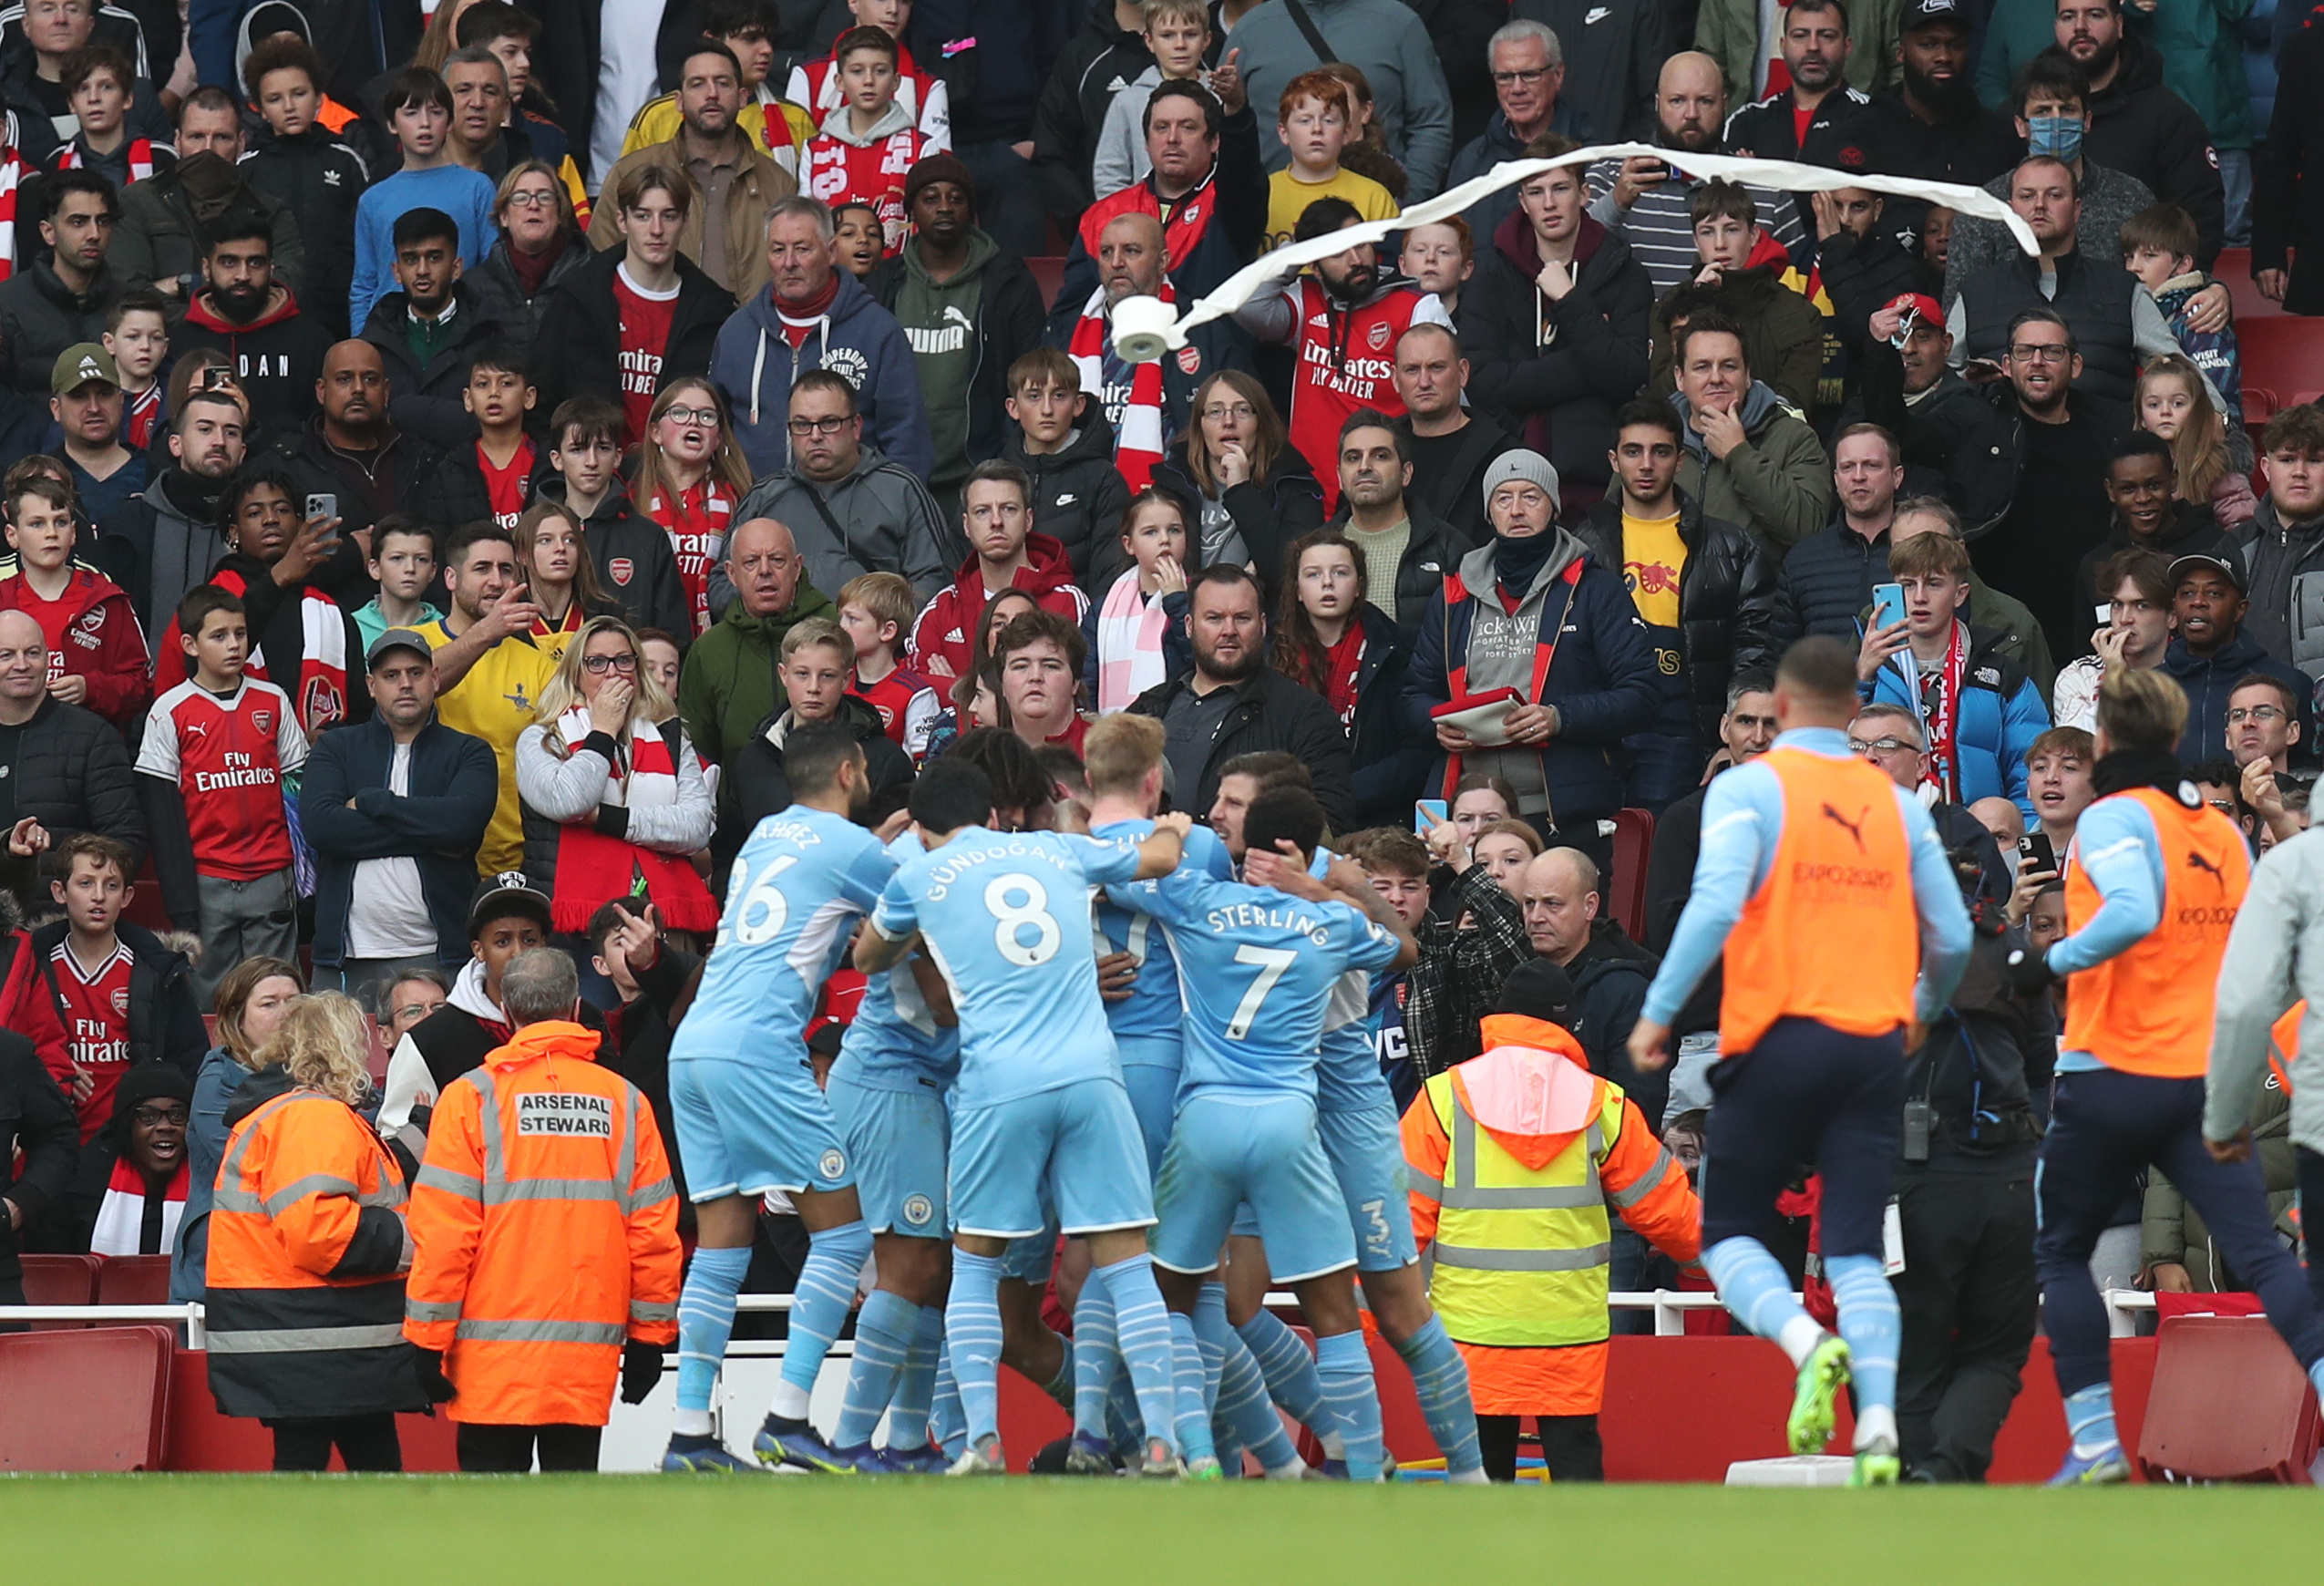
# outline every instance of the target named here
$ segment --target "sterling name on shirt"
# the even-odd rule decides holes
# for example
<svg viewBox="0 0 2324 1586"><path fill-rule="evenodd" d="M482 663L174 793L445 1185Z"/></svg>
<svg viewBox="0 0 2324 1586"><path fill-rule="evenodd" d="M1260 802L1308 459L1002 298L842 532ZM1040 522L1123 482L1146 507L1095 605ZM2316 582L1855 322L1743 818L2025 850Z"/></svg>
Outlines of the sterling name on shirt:
<svg viewBox="0 0 2324 1586"><path fill-rule="evenodd" d="M1266 907L1249 903L1235 903L1209 911L1206 917L1214 932L1236 928L1278 930L1304 935L1319 947L1328 945L1329 931L1327 924L1301 910Z"/></svg>

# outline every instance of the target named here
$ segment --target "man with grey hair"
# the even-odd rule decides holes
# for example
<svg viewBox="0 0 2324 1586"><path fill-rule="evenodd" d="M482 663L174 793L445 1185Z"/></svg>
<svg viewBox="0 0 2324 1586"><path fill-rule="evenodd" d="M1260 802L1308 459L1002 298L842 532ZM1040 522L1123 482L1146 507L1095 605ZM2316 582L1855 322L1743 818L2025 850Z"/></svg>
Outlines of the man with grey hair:
<svg viewBox="0 0 2324 1586"><path fill-rule="evenodd" d="M1543 133L1553 131L1585 145L1594 141L1597 129L1576 104L1561 97L1568 71L1558 35L1538 21L1515 20L1503 25L1489 40L1487 57L1497 107L1482 134L1454 154L1445 182L1448 189L1487 173L1496 163L1521 159L1527 145ZM1515 188L1506 188L1469 207L1463 214L1479 251L1489 245L1495 231L1517 205Z"/></svg>
<svg viewBox="0 0 2324 1586"><path fill-rule="evenodd" d="M728 404L735 436L755 477L765 478L789 466L789 388L797 375L816 367L832 370L855 387L865 432L879 451L925 482L934 466L934 444L920 391L916 357L901 326L836 259L830 210L814 199L794 194L770 204L765 226L768 283L746 298L720 331L712 355L711 380Z"/></svg>
<svg viewBox="0 0 2324 1586"><path fill-rule="evenodd" d="M406 1288L404 1334L420 1354L420 1377L432 1400L447 1405L463 1472L516 1473L560 1471L593 1471L617 1380L624 1403L641 1404L661 1379L663 1353L674 1341L683 1261L673 1171L652 1109L633 1085L601 1066L600 1032L577 1022L580 985L573 960L562 950L539 946L516 954L502 970L500 992L511 1035L474 1069L446 1085L436 1104L406 1220L414 1252Z"/></svg>

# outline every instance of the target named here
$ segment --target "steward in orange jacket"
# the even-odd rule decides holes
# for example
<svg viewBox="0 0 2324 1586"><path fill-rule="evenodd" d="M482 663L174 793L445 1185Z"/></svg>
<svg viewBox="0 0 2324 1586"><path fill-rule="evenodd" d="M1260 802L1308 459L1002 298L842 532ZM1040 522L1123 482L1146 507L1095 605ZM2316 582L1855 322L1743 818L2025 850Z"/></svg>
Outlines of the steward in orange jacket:
<svg viewBox="0 0 2324 1586"><path fill-rule="evenodd" d="M1609 1210L1678 1262L1700 1256L1700 1208L1681 1165L1662 1147L1620 1087L1590 1073L1584 1051L1568 1029L1543 1017L1503 1011L1482 1020L1483 1054L1430 1080L1402 1120L1415 1238L1435 1248L1430 1297L1468 1366L1487 1473L1498 1480L1513 1478L1517 1416L1536 1416L1552 1479L1602 1479L1602 1453L1597 1432L1609 1346ZM1570 983L1557 967L1539 960L1518 970L1499 1001L1542 1012L1570 1005Z"/></svg>
<svg viewBox="0 0 2324 1586"><path fill-rule="evenodd" d="M296 1086L285 1068L271 1067L253 1074L238 1087L226 1115L231 1132L217 1179L207 1251L208 1379L222 1415L264 1418L277 1432L277 1468L324 1468L332 1437L322 1438L319 1457L298 1458L285 1445L286 1422L307 1422L310 1433L332 1431L350 1468L401 1468L390 1412L426 1408L414 1352L402 1336L405 1268L410 1248L401 1210L406 1191L393 1158L367 1122L344 1101ZM312 1438L291 1438L312 1455Z"/></svg>
<svg viewBox="0 0 2324 1586"><path fill-rule="evenodd" d="M659 1378L663 1351L674 1341L682 1262L674 1186L653 1113L632 1085L598 1064L599 1033L560 1017L525 1024L478 1067L448 1085L437 1103L412 1200L411 1225L416 1251L405 1310L404 1334L423 1350L442 1354L441 1372L455 1391L447 1413L462 1426L462 1468L530 1468L533 1438L504 1466L493 1457L493 1438L472 1437L468 1428L590 1428L586 1438L541 1438L542 1468L571 1468L551 1457L561 1440L580 1468L595 1468L595 1430L605 1424L618 1377L642 1400Z"/></svg>

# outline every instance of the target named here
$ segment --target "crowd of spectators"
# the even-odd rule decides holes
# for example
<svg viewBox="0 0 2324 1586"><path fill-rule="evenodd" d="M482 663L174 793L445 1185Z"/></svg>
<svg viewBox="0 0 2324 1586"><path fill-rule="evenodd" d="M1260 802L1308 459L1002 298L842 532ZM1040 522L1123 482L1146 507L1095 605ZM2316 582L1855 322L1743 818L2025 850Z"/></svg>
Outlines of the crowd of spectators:
<svg viewBox="0 0 2324 1586"><path fill-rule="evenodd" d="M358 0L324 26L278 0L173 11L34 0L0 43L0 877L15 917L0 953L0 1301L18 1250L173 1254L175 1293L201 1298L229 1128L284 1094L357 1104L411 1167L432 1104L555 1002L509 1005L509 966L546 946L576 966L579 1024L668 1123L662 1060L743 838L790 800L782 750L800 726L839 722L864 745L874 824L896 815L920 767L973 741L1017 819L1071 824L1085 726L1124 709L1164 724L1170 799L1238 844L1239 811L1268 787L1301 784L1420 935L1422 961L1373 1010L1398 1098L1470 1055L1502 980L1536 956L1571 977L1581 1045L1659 1132L1699 1133L1717 1036L1716 974L1681 1018L1675 1075L1634 1074L1624 1040L1687 891L1707 781L1770 745L1773 664L1804 634L1857 649L1860 752L1926 800L2002 936L2058 927L2058 874L2093 785L2093 700L2103 667L2161 669L2191 702L2182 761L2264 848L2305 829L2324 670L2324 409L2296 404L2249 425L2222 248L2248 246L2257 290L2292 313L2324 312L2324 117L2295 87L2324 74L2309 0L2234 25L2182 0L670 0L657 6ZM1915 1059L1940 1142L1904 1196L1908 1247L1976 1214L1959 1180L2028 1176L2057 1018L1988 982ZM1189 304L1270 248L1382 220L1506 161L1620 139L1658 154L1564 165L1280 280L1153 364L1119 355L1114 315L1132 296ZM1991 1441L1939 1407L1949 1383L2023 1362L2017 1327L1952 1346L1924 1299L1907 1337L1907 1461L1975 1478ZM1691 173L1707 152L1983 187L2031 231L1859 187L1810 194ZM2155 1183L2126 1280L2224 1283ZM1637 940L1613 919L1619 810L1658 816ZM396 1282L374 1206L337 1245L342 1278ZM411 1387L385 1378L334 1433L348 1459L382 1457L368 1414ZM1617 1229L1615 1286L1643 1286L1664 1258ZM348 1077L376 1039L385 1084Z"/></svg>

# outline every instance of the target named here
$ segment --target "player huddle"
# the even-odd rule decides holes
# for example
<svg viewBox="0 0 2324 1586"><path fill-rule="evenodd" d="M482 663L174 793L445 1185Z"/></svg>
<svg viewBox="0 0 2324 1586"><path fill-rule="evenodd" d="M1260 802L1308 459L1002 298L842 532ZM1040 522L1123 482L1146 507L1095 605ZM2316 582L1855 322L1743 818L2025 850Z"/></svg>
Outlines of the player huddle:
<svg viewBox="0 0 2324 1586"><path fill-rule="evenodd" d="M862 750L845 728L811 725L790 737L784 762L797 803L760 823L735 860L717 943L671 1052L672 1107L702 1233L680 1304L679 1400L664 1470L751 1469L713 1436L709 1397L730 1331L759 1197L787 1194L809 1232L778 1389L751 1447L758 1461L827 1471L1001 1473L996 1374L1004 1362L1039 1381L1075 1415L1067 1469L1212 1478L1248 1449L1273 1478L1309 1475L1269 1401L1290 1408L1354 1480L1383 1474L1380 1407L1349 1273L1361 1271L1389 1341L1407 1359L1454 1479L1483 1480L1465 1373L1419 1282L1393 1107L1365 1026L1369 974L1409 966L1418 949L1362 870L1322 850L1323 812L1304 790L1266 791L1245 812L1241 879L1216 835L1162 815L1164 727L1126 714L1093 725L1086 742L1087 833L1027 829L1051 807L1049 784L1014 737L972 733L917 780L905 826L888 841L857 823L869 795ZM1260 1308L1230 1322L1220 1269L1231 1232L1262 1240L1271 1277L1299 1293L1315 1351ZM824 1089L816 1085L804 1038L819 988L850 956L870 983ZM808 1394L875 1246L879 1284L861 1307L842 1415L828 1437L807 1422ZM1042 1325L1038 1311L1060 1232L1086 1241L1089 1262L1067 1341Z"/></svg>

